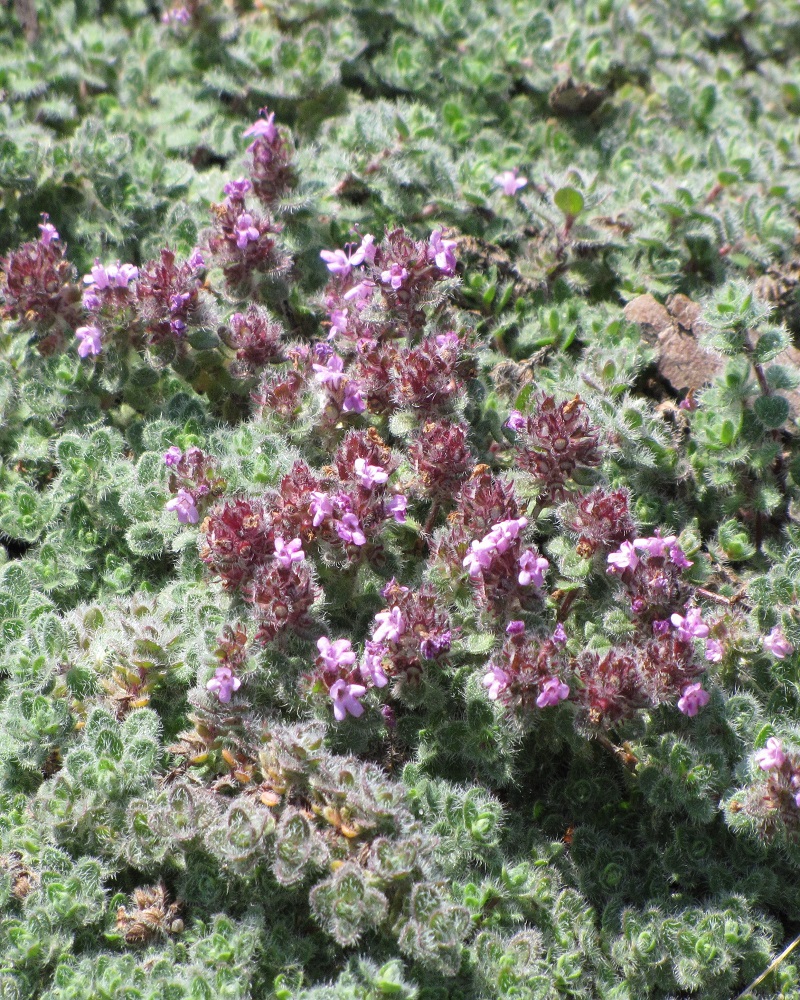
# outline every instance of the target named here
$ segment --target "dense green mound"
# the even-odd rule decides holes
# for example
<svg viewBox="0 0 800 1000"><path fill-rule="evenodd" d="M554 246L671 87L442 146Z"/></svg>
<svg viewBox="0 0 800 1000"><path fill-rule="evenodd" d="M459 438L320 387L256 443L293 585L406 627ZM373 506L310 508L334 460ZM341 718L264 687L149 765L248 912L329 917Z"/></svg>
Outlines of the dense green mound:
<svg viewBox="0 0 800 1000"><path fill-rule="evenodd" d="M731 999L800 997L800 970L790 955L763 974L800 930L800 544L798 167L800 28L794 4L777 2L337 0L177 5L17 1L0 12L0 687L0 997L12 1000L379 1000Z"/></svg>

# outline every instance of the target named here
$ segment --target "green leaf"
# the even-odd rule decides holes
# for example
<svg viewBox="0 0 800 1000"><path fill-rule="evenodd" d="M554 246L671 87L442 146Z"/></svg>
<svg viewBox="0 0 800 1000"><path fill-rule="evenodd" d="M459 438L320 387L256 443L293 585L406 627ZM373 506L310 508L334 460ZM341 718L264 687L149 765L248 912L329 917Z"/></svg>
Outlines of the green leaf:
<svg viewBox="0 0 800 1000"><path fill-rule="evenodd" d="M555 204L568 219L574 219L580 214L584 207L584 200L582 195L575 189L571 187L565 187L558 190L554 197Z"/></svg>
<svg viewBox="0 0 800 1000"><path fill-rule="evenodd" d="M781 427L789 417L790 409L788 401L785 397L778 395L760 396L754 401L754 410L761 423L768 429L776 429Z"/></svg>
<svg viewBox="0 0 800 1000"><path fill-rule="evenodd" d="M784 330L778 329L771 329L762 333L753 351L753 357L756 362L762 364L772 360L785 349L789 346L790 341L788 335Z"/></svg>

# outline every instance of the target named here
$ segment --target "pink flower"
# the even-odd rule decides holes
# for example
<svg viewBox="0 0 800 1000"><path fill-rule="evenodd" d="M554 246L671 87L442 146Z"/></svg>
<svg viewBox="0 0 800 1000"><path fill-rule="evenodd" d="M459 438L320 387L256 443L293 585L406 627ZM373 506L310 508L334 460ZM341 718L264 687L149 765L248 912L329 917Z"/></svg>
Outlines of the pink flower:
<svg viewBox="0 0 800 1000"><path fill-rule="evenodd" d="M313 491L310 495L309 511L313 516L312 523L314 527L319 527L326 518L334 514L335 510L332 498L326 494L318 491Z"/></svg>
<svg viewBox="0 0 800 1000"><path fill-rule="evenodd" d="M552 677L544 682L541 692L536 700L537 706L541 708L557 705L568 697L570 692L569 686L561 681L558 677Z"/></svg>
<svg viewBox="0 0 800 1000"><path fill-rule="evenodd" d="M368 464L365 458L357 458L354 462L354 472L360 483L364 487L370 489L374 486L385 483L388 479L388 473L380 466Z"/></svg>
<svg viewBox="0 0 800 1000"><path fill-rule="evenodd" d="M263 137L269 142L273 141L278 135L277 129L274 123L274 112L269 114L266 118L259 119L243 131L243 137L251 137L249 136Z"/></svg>
<svg viewBox="0 0 800 1000"><path fill-rule="evenodd" d="M357 380L350 380L345 387L345 392L342 407L343 412L361 413L365 411L366 407L366 403L363 396L363 387Z"/></svg>
<svg viewBox="0 0 800 1000"><path fill-rule="evenodd" d="M491 543L498 553L503 553L508 550L519 535L522 530L528 523L527 518L521 517L517 519L511 519L500 522L492 526L489 533L484 537L484 542Z"/></svg>
<svg viewBox="0 0 800 1000"><path fill-rule="evenodd" d="M41 231L40 242L45 246L49 246L52 241L60 239L59 234L54 226L48 222L46 222L37 226Z"/></svg>
<svg viewBox="0 0 800 1000"><path fill-rule="evenodd" d="M334 715L337 721L343 721L348 713L357 718L363 714L364 708L357 699L363 697L367 689L361 685L347 683L344 679L339 679L330 688L330 696L333 702Z"/></svg>
<svg viewBox="0 0 800 1000"><path fill-rule="evenodd" d="M462 562L463 567L467 569L469 577L473 580L479 579L484 569L489 569L496 551L493 543L484 539L479 541L475 540L471 542L470 551L464 558Z"/></svg>
<svg viewBox="0 0 800 1000"><path fill-rule="evenodd" d="M670 622L667 618L663 620L655 620L652 625L653 631L655 635L664 635L670 630ZM638 612L644 608L633 609Z"/></svg>
<svg viewBox="0 0 800 1000"><path fill-rule="evenodd" d="M95 259L95 262L88 275L84 276L83 282L88 285L93 285L100 290L105 290L111 287L117 287L126 288L130 281L138 278L138 268L130 264L119 265L119 263L105 267L99 263L99 259Z"/></svg>
<svg viewBox="0 0 800 1000"><path fill-rule="evenodd" d="M372 244L374 237L365 237L360 246L353 250L354 244L347 244L344 250L338 249L331 251L324 250L320 252L320 256L326 263L327 268L331 273L346 276L350 274L353 267L360 265L364 260L368 252L371 252L371 258L374 258L375 250ZM366 239L370 240L365 245Z"/></svg>
<svg viewBox="0 0 800 1000"><path fill-rule="evenodd" d="M316 374L317 380L325 385L329 385L331 389L336 390L340 387L344 377L342 373L343 369L343 359L334 353L327 361L325 365L314 363L312 366Z"/></svg>
<svg viewBox="0 0 800 1000"><path fill-rule="evenodd" d="M335 672L342 668L349 668L355 663L356 657L349 640L341 639L331 642L328 638L323 636L317 640L317 645L319 656L323 663L323 667L326 671Z"/></svg>
<svg viewBox="0 0 800 1000"><path fill-rule="evenodd" d="M408 273L407 269L398 263L393 263L389 269L385 270L381 273L381 280L386 284L390 284L394 290L398 290L403 284L408 277Z"/></svg>
<svg viewBox="0 0 800 1000"><path fill-rule="evenodd" d="M359 546L366 544L366 539L356 515L349 513L345 513L339 521L335 523L335 528L338 535L343 541Z"/></svg>
<svg viewBox="0 0 800 1000"><path fill-rule="evenodd" d="M445 240L441 229L435 229L431 234L429 242L429 257L432 256L437 267L444 275L451 276L455 274L456 266L456 259L452 249L457 245L455 240Z"/></svg>
<svg viewBox="0 0 800 1000"><path fill-rule="evenodd" d="M361 667L361 672L362 676L371 682L375 687L382 688L388 684L388 678L385 673L382 666L382 661L386 651L379 643L369 641L366 645L366 650L363 664Z"/></svg>
<svg viewBox="0 0 800 1000"><path fill-rule="evenodd" d="M507 635L519 635L525 632L525 625L523 621L519 620L512 620L507 625L505 630Z"/></svg>
<svg viewBox="0 0 800 1000"><path fill-rule="evenodd" d="M349 302L354 301L357 308L363 308L371 297L376 286L374 282L368 279L365 279L352 287L343 296L344 300Z"/></svg>
<svg viewBox="0 0 800 1000"><path fill-rule="evenodd" d="M165 504L166 510L175 512L181 524L196 524L199 520L199 514L195 503L195 499L189 491L185 489L179 489L178 494Z"/></svg>
<svg viewBox="0 0 800 1000"><path fill-rule="evenodd" d="M337 334L346 334L348 313L347 309L332 310L329 316L331 324L331 329L328 338L330 340L334 338Z"/></svg>
<svg viewBox="0 0 800 1000"><path fill-rule="evenodd" d="M302 539L296 538L286 543L279 537L275 537L275 556L277 560L283 568L290 569L293 562L299 562L304 560L305 556L302 547Z"/></svg>
<svg viewBox="0 0 800 1000"><path fill-rule="evenodd" d="M172 445L165 453L163 457L166 465L170 467L176 466L183 456L182 450L177 446Z"/></svg>
<svg viewBox="0 0 800 1000"><path fill-rule="evenodd" d="M482 685L487 688L487 693L490 700L496 701L509 685L510 681L509 675L501 668L495 665L491 667L491 672L483 677Z"/></svg>
<svg viewBox="0 0 800 1000"><path fill-rule="evenodd" d="M239 178L239 179L227 182L224 186L223 190L226 195L236 200L243 200L245 196L252 188L252 183L246 178Z"/></svg>
<svg viewBox="0 0 800 1000"><path fill-rule="evenodd" d="M169 299L169 308L172 313L181 311L186 304L192 298L192 294L188 292L184 293L179 293L171 295Z"/></svg>
<svg viewBox="0 0 800 1000"><path fill-rule="evenodd" d="M435 341L438 347L454 350L458 349L460 347L461 339L455 331L435 335Z"/></svg>
<svg viewBox="0 0 800 1000"><path fill-rule="evenodd" d="M701 683L695 683L684 688L677 704L678 709L684 714L690 717L696 716L700 708L708 704L710 697L710 693L703 689Z"/></svg>
<svg viewBox="0 0 800 1000"><path fill-rule="evenodd" d="M118 264L116 268L108 268L109 276L113 270L113 278L117 287L126 288L130 281L138 278L139 273L138 268L133 265L127 263L122 265Z"/></svg>
<svg viewBox="0 0 800 1000"><path fill-rule="evenodd" d="M567 642L567 635L562 623L558 623L552 637L552 641L558 644L563 644Z"/></svg>
<svg viewBox="0 0 800 1000"><path fill-rule="evenodd" d="M360 259L357 263L364 261L369 263L373 263L377 249L374 244L374 235L367 234L362 237L361 243L358 247L354 256L360 255Z"/></svg>
<svg viewBox="0 0 800 1000"><path fill-rule="evenodd" d="M774 737L768 739L765 748L756 753L754 759L761 770L768 771L774 769L778 770L783 766L786 760L786 756L783 750L781 741Z"/></svg>
<svg viewBox="0 0 800 1000"><path fill-rule="evenodd" d="M694 397L693 393L691 391L678 405L679 409L690 411L690 412L699 409L700 404Z"/></svg>
<svg viewBox="0 0 800 1000"><path fill-rule="evenodd" d="M549 563L547 559L536 555L533 551L528 550L521 555L519 562L519 570L518 581L520 586L527 586L532 585L539 588L544 584L544 575L549 567Z"/></svg>
<svg viewBox="0 0 800 1000"><path fill-rule="evenodd" d="M397 494L385 503L385 509L387 513L393 516L396 522L403 523L406 521L407 497L402 494Z"/></svg>
<svg viewBox="0 0 800 1000"><path fill-rule="evenodd" d="M449 651L452 643L452 632L448 629L436 635L429 635L420 642L420 652L423 658L431 661L440 655Z"/></svg>
<svg viewBox="0 0 800 1000"><path fill-rule="evenodd" d="M82 298L82 302L85 308L90 311L94 311L100 308L101 302L96 290L96 286L92 285L84 291Z"/></svg>
<svg viewBox="0 0 800 1000"><path fill-rule="evenodd" d="M207 682L206 686L207 690L217 693L220 702L225 703L230 702L232 693L238 690L241 685L241 680L233 675L231 668L226 666L221 666L216 669L214 677Z"/></svg>
<svg viewBox="0 0 800 1000"><path fill-rule="evenodd" d="M259 240L259 231L255 225L252 216L248 213L243 213L236 221L235 231L237 235L236 244L239 249L245 249L248 243Z"/></svg>
<svg viewBox="0 0 800 1000"><path fill-rule="evenodd" d="M389 611L378 612L375 616L375 621L378 625L373 634L373 641L379 643L387 641L395 642L406 632L406 625L399 608L396 606Z"/></svg>
<svg viewBox="0 0 800 1000"><path fill-rule="evenodd" d="M94 265L91 269L89 274L84 276L83 280L85 284L94 284L98 289L103 290L109 287L109 275L105 267L100 264L99 259L96 258Z"/></svg>
<svg viewBox="0 0 800 1000"><path fill-rule="evenodd" d="M688 560L688 559L683 551L677 544L673 544L670 548L670 559L672 563L682 570L690 567L693 565L693 561Z"/></svg>
<svg viewBox="0 0 800 1000"><path fill-rule="evenodd" d="M678 630L678 637L685 642L689 642L694 638L706 638L709 633L709 627L702 621L701 612L699 608L690 608L684 618L676 613L671 616L672 625Z"/></svg>
<svg viewBox="0 0 800 1000"><path fill-rule="evenodd" d="M775 626L771 631L769 635L763 639L763 646L778 659L782 659L794 652L794 648L789 642L779 626Z"/></svg>
<svg viewBox="0 0 800 1000"><path fill-rule="evenodd" d="M102 334L99 328L93 325L76 328L75 334L79 341L78 349L78 353L81 358L85 358L89 355L98 355L102 349Z"/></svg>
<svg viewBox="0 0 800 1000"><path fill-rule="evenodd" d="M195 248L189 258L187 262L190 268L194 270L201 268L205 266L205 261L201 252L198 248Z"/></svg>
<svg viewBox="0 0 800 1000"><path fill-rule="evenodd" d="M709 639L706 644L705 653L705 659L710 662L719 662L723 659L724 649L721 642L713 639Z"/></svg>
<svg viewBox="0 0 800 1000"><path fill-rule="evenodd" d="M527 178L518 176L518 167L513 169L504 171L493 178L493 183L503 189L503 192L506 196L513 197L518 191L526 186L528 182Z"/></svg>
<svg viewBox="0 0 800 1000"><path fill-rule="evenodd" d="M526 419L520 411L512 410L506 423L506 426L516 432L523 431L527 423Z"/></svg>
<svg viewBox="0 0 800 1000"><path fill-rule="evenodd" d="M624 541L621 545L619 550L608 555L607 560L609 567L607 572L612 573L623 572L626 568L635 569L639 562L635 549L634 544L628 541Z"/></svg>
<svg viewBox="0 0 800 1000"><path fill-rule="evenodd" d="M632 545L637 549L646 551L649 556L656 558L663 557L666 550L676 542L676 536L672 535L664 537L660 536L660 531L657 530L655 535L647 538L635 538Z"/></svg>

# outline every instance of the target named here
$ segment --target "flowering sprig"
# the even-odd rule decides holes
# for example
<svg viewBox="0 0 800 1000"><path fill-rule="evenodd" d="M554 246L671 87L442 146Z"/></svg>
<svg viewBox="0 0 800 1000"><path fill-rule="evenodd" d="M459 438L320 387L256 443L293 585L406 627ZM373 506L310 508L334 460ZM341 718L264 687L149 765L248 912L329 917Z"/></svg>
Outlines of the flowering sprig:
<svg viewBox="0 0 800 1000"><path fill-rule="evenodd" d="M655 624L670 620L686 642L692 637L705 638L710 632L703 623L698 609L690 610L685 618L674 609L688 606L693 594L693 587L683 576L683 570L692 565L677 542L676 536L671 535L664 537L657 531L653 536L623 541L618 549L607 555L607 572L620 580L629 597L631 609L637 620L657 631L663 626Z"/></svg>
<svg viewBox="0 0 800 1000"><path fill-rule="evenodd" d="M362 674L356 663L357 658L349 640L341 639L331 641L327 636L322 636L317 641L318 656L315 662L315 670L309 679L312 683L317 682L326 690L331 700L335 719L341 723L349 715L358 718L364 713L364 707L359 700L367 693L369 682L362 679Z"/></svg>
<svg viewBox="0 0 800 1000"><path fill-rule="evenodd" d="M236 312L228 320L227 342L236 352L236 359L231 366L231 373L237 377L244 378L254 375L271 363L280 361L284 359L283 346L284 330L280 323L276 322L265 309L254 304L250 304L244 313Z"/></svg>
<svg viewBox="0 0 800 1000"><path fill-rule="evenodd" d="M362 675L379 688L392 680L399 695L418 685L427 664L445 656L451 647L453 633L449 618L439 607L436 594L430 585L424 584L415 590L401 585L394 578L382 589L382 595L389 605L387 609L376 614L370 639L367 643L361 667Z"/></svg>
<svg viewBox="0 0 800 1000"><path fill-rule="evenodd" d="M283 227L268 216L248 210L244 198L239 191L233 191L222 203L212 206L213 218L212 227L207 233L203 252L211 264L222 268L226 283L232 291L241 293L252 289L259 275L277 275L286 271L292 262L277 239Z"/></svg>
<svg viewBox="0 0 800 1000"><path fill-rule="evenodd" d="M16 321L23 329L36 332L36 347L41 354L47 355L63 348L68 334L78 324L80 315L80 290L76 282L76 271L67 259L65 248L56 229L45 214L39 228L41 232L38 240L27 242L0 259L0 316Z"/></svg>
<svg viewBox="0 0 800 1000"><path fill-rule="evenodd" d="M413 485L416 492L429 497L438 503L452 502L475 465L475 457L468 443L468 429L466 424L432 420L426 422L416 434L408 446L408 452L415 474Z"/></svg>
<svg viewBox="0 0 800 1000"><path fill-rule="evenodd" d="M415 241L401 227L386 233L382 243L377 244L372 234L365 234L358 245L351 243L343 249L324 250L320 253L332 277L325 291L325 301L331 325L336 336L345 336L353 343L366 339L382 342L404 336L414 337L425 324L425 305L437 301L436 284L452 278L456 269L455 241L446 239L442 229L433 230L428 241ZM380 297L382 308L379 315L364 319L361 314L373 304L376 294Z"/></svg>
<svg viewBox="0 0 800 1000"><path fill-rule="evenodd" d="M693 716L709 702L709 695L695 679L704 670L694 659L692 645L671 634L656 637L640 644L630 644L601 653L586 650L575 656L568 656L561 635L542 640L525 636L524 628L511 628L523 623L511 622L507 629L507 637L501 651L490 662L482 681L490 700L498 701L524 720L534 711L568 701L576 706L576 721L597 728L606 728L644 708L670 703L689 716Z"/></svg>
<svg viewBox="0 0 800 1000"><path fill-rule="evenodd" d="M621 489L610 491L599 485L590 492L574 500L572 505L561 513L561 521L567 529L578 536L576 551L584 558L590 557L597 551L618 548L625 542L630 542L635 533L634 523L630 515L630 496L627 490Z"/></svg>
<svg viewBox="0 0 800 1000"><path fill-rule="evenodd" d="M173 445L164 455L165 465L170 469L169 484L170 492L176 494L165 505L167 510L175 512L181 524L197 524L200 519L200 511L198 505L206 506L224 489L225 481L217 474L215 460L193 445L184 452Z"/></svg>
<svg viewBox="0 0 800 1000"><path fill-rule="evenodd" d="M272 207L297 185L298 179L292 159L292 152L290 138L283 128L278 128L275 123L275 114L264 108L259 112L263 116L243 131L243 137L253 137L252 143L248 146L247 151L251 158L249 169L252 189L256 197L265 206Z"/></svg>
<svg viewBox="0 0 800 1000"><path fill-rule="evenodd" d="M195 250L186 261L178 262L175 253L167 248L163 248L157 259L148 261L142 266L135 289L138 316L147 345L157 348L168 343L181 354L185 349L185 339L191 326L202 321L200 290L202 283L200 275L205 266L205 260L199 250Z"/></svg>
<svg viewBox="0 0 800 1000"><path fill-rule="evenodd" d="M756 780L736 796L737 804L736 808L754 820L761 834L768 839L772 839L781 832L794 839L800 831L800 755L785 746L782 740L776 737L770 737L763 748L753 754L753 762L762 776L761 780Z"/></svg>
<svg viewBox="0 0 800 1000"><path fill-rule="evenodd" d="M548 505L568 497L567 485L578 470L597 467L601 461L599 432L591 423L585 411L585 403L577 396L571 400L558 404L554 397L543 394L537 398L534 412L522 420L517 419L515 410L514 425L516 435L514 460L520 468L530 473L541 491L540 503Z"/></svg>

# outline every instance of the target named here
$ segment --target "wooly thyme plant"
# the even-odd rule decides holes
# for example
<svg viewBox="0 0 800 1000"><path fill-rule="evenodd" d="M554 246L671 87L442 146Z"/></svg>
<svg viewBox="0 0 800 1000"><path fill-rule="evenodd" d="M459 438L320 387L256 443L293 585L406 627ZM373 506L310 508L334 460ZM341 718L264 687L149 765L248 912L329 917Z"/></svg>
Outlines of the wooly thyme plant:
<svg viewBox="0 0 800 1000"><path fill-rule="evenodd" d="M509 13L499 45L533 107L578 121L554 126L541 151L543 182L523 171L521 146L495 154L470 124L510 83L486 58L487 12L469 8L446 28L458 98L444 109L445 142L432 112L385 101L329 122L318 165L269 111L245 128L247 169L219 179L209 228L149 242L145 256L67 254L64 225L42 218L39 237L11 248L2 262L5 366L1 522L10 555L0 574L4 626L2 733L3 989L15 996L141 995L326 996L731 996L765 969L796 912L796 803L794 439L785 426L794 373L771 362L788 342L744 287L728 282L706 306L710 346L732 360L708 390L689 393L681 410L653 407L634 380L657 356L619 316L617 293L693 291L734 276L791 244L791 236L724 194L759 187L754 167L713 148L686 187L676 186L691 157L664 167L642 199L647 225L624 218L633 188L568 167L583 121L621 81L604 48L625 12L599 10L584 86L526 65L518 40L557 38L555 12ZM243 65L347 38L349 17L378 47L353 72L362 85L442 91L431 70L432 35L412 36L399 14L381 39L365 14L297 11L262 36L199 4L166 11L161 39L228 65L235 94ZM685 91L666 93L668 116L704 133L729 69L718 54L716 84L692 107ZM728 11L713 31L743 39L767 64L771 34ZM318 180L327 168L336 182L337 222L324 222ZM785 960L762 989L791 996L797 971ZM669 29L652 14L660 53L689 17L681 9ZM525 111L514 97L506 121L520 128ZM720 114L732 136L740 126L729 102ZM692 37L703 58L718 43ZM442 166L453 157L461 189ZM420 214L423 193L442 201ZM644 61L629 45L627 71ZM145 46L153 28L131 32Z"/></svg>

